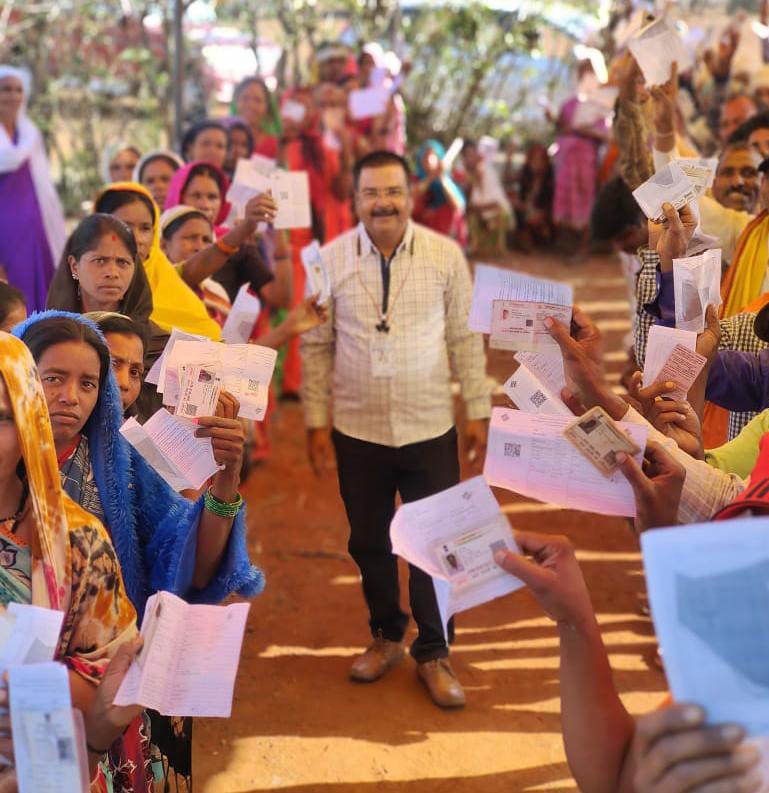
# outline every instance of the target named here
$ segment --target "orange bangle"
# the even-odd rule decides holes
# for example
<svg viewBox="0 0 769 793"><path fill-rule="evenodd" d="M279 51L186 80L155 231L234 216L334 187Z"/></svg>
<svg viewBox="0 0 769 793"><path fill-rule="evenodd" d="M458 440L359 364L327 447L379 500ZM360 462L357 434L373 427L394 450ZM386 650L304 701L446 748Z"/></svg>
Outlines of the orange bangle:
<svg viewBox="0 0 769 793"><path fill-rule="evenodd" d="M226 255L232 255L238 252L240 246L233 246L229 245L222 240L224 239L218 239L215 243L216 248L221 252Z"/></svg>

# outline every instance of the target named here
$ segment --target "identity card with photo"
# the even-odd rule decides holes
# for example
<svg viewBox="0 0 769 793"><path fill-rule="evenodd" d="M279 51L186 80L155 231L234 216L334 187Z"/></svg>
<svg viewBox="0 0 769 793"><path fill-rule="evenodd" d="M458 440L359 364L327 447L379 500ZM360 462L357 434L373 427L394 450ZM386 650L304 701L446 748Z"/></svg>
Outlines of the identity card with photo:
<svg viewBox="0 0 769 793"><path fill-rule="evenodd" d="M618 468L616 454L623 452L633 457L642 450L622 430L601 406L596 406L568 425L564 430L564 436L607 477Z"/></svg>
<svg viewBox="0 0 769 793"><path fill-rule="evenodd" d="M202 416L211 416L215 414L217 404L222 387L222 380L218 371L214 368L195 365L183 365L181 369L180 388L180 395L176 415L182 418L195 419Z"/></svg>
<svg viewBox="0 0 769 793"><path fill-rule="evenodd" d="M492 320L489 344L492 349L535 351L546 349L558 350L557 343L544 325L545 318L552 317L567 325L571 323L572 307L563 305L515 300L494 300L492 304Z"/></svg>

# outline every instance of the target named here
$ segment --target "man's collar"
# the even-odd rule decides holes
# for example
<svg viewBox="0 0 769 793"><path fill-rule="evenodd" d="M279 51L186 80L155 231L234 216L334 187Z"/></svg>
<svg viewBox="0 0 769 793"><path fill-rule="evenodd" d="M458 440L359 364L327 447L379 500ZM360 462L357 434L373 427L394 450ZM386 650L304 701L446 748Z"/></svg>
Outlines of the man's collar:
<svg viewBox="0 0 769 793"><path fill-rule="evenodd" d="M358 224L358 255L360 256L372 253L379 256L380 252L371 240L362 221ZM403 238L401 242L393 253L393 257L406 249L413 254L414 242L414 223L409 218Z"/></svg>

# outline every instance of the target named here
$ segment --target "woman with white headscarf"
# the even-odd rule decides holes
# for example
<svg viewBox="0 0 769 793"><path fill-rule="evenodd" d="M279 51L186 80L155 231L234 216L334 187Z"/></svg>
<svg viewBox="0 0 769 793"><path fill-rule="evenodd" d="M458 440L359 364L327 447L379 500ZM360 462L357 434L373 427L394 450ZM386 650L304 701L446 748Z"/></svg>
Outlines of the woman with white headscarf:
<svg viewBox="0 0 769 793"><path fill-rule="evenodd" d="M30 86L30 77L27 71L0 64L0 271L9 282L24 293L29 311L44 309L49 284L65 243L66 235L62 208L50 175L48 162L40 132L27 115L26 109Z"/></svg>

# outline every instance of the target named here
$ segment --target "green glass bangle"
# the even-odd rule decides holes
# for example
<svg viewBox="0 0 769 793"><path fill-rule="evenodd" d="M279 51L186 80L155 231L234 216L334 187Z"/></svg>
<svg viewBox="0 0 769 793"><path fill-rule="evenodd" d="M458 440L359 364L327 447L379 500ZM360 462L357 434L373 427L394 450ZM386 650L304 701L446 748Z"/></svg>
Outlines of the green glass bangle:
<svg viewBox="0 0 769 793"><path fill-rule="evenodd" d="M220 500L213 495L209 488L204 495L204 506L206 510L220 517L230 519L236 517L243 504L242 494L238 494L237 499L233 502L225 502Z"/></svg>

